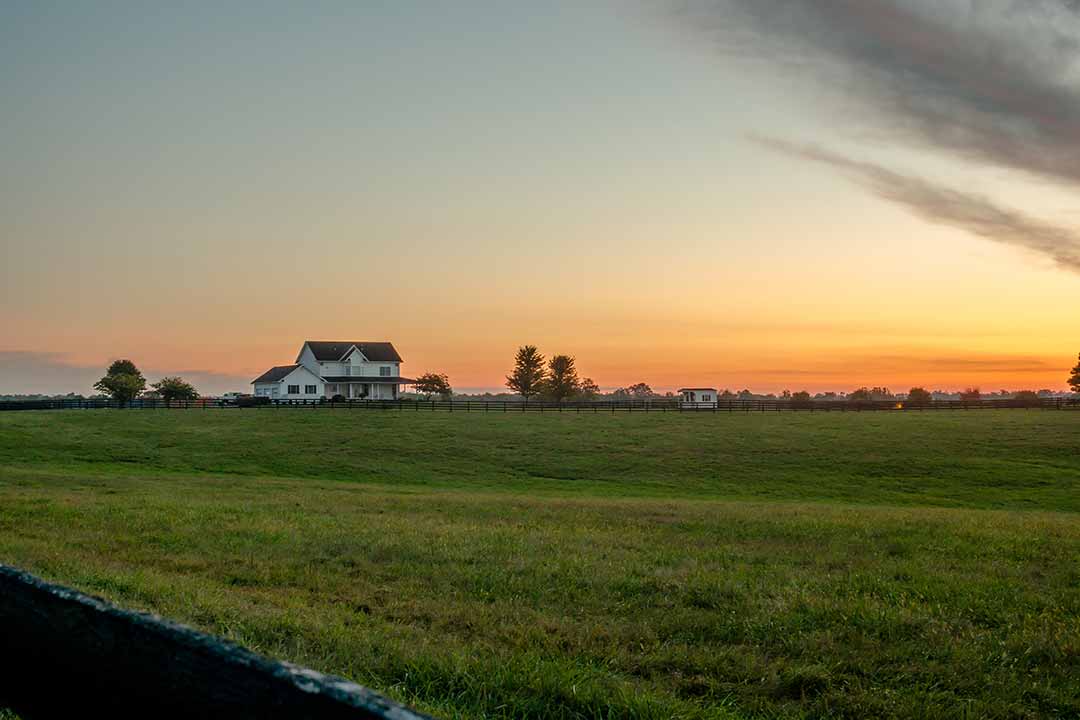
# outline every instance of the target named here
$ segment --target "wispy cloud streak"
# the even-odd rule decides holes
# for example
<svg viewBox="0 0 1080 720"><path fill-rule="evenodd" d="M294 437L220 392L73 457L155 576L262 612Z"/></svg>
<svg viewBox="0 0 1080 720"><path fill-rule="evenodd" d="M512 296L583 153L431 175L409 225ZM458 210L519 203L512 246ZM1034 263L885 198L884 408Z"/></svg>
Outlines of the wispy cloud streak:
<svg viewBox="0 0 1080 720"><path fill-rule="evenodd" d="M1080 4L1075 0L685 0L677 13L684 23L726 51L793 64L822 80L855 106L858 120L869 121L874 129L969 159L1032 173L1064 183L1080 183Z"/></svg>
<svg viewBox="0 0 1080 720"><path fill-rule="evenodd" d="M681 0L676 15L683 24L724 52L760 59L819 80L823 95L843 104L849 122L837 132L849 135L871 134L988 167L1017 170L1064 188L1080 186L1080 0ZM758 140L774 149L838 169L878 196L902 206L928 221L957 227L993 241L1022 247L1051 258L1061 267L1080 273L1080 233L1009 209L983 196L953 189L923 179L821 149L774 140Z"/></svg>
<svg viewBox="0 0 1080 720"><path fill-rule="evenodd" d="M775 151L835 168L879 197L904 207L927 221L959 228L996 242L1024 248L1052 259L1059 267L1080 273L1080 234L1071 229L1051 224L1001 206L986 197L956 190L870 163L851 159L814 146L799 145L775 139L755 138L755 142Z"/></svg>

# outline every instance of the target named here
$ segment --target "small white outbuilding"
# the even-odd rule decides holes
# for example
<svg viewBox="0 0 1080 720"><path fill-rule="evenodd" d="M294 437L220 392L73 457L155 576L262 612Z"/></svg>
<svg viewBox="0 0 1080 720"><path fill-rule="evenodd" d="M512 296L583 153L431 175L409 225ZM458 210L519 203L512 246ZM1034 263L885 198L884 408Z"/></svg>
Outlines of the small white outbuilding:
<svg viewBox="0 0 1080 720"><path fill-rule="evenodd" d="M710 408L717 406L718 392L717 388L682 388L678 391L680 394L680 403L682 407L687 408L705 407Z"/></svg>

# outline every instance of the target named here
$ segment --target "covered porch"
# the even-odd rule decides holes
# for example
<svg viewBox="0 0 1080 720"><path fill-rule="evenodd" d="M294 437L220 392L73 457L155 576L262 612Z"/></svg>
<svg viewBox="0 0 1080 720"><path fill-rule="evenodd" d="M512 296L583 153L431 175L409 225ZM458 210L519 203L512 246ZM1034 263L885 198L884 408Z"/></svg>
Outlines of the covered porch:
<svg viewBox="0 0 1080 720"><path fill-rule="evenodd" d="M395 400L399 398L401 386L412 384L416 381L409 378L363 377L349 377L345 378L325 378L325 397L330 400L337 396L341 396L348 400Z"/></svg>

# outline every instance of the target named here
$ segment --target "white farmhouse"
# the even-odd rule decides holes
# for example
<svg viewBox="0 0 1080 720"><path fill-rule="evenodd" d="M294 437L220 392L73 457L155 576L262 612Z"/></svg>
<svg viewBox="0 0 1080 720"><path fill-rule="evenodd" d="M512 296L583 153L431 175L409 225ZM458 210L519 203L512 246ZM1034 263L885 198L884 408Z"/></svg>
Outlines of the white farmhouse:
<svg viewBox="0 0 1080 720"><path fill-rule="evenodd" d="M311 341L305 341L294 364L274 367L251 382L256 396L282 400L314 400L342 396L349 399L388 400L398 398L400 386L414 384L415 380L400 376L401 358L391 342Z"/></svg>

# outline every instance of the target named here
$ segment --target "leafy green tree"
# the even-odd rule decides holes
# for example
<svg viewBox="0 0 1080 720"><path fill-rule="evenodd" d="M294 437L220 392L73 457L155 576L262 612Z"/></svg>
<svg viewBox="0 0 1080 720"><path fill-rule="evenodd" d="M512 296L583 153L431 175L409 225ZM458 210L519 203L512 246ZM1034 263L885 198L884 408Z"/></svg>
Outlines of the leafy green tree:
<svg viewBox="0 0 1080 720"><path fill-rule="evenodd" d="M576 371L574 358L566 355L556 355L551 358L548 365L548 370L543 387L544 395L557 402L561 402L578 394L581 384Z"/></svg>
<svg viewBox="0 0 1080 720"><path fill-rule="evenodd" d="M933 399L932 394L928 391L921 387L914 387L909 390L906 403L910 405L921 406L929 405Z"/></svg>
<svg viewBox="0 0 1080 720"><path fill-rule="evenodd" d="M516 355L514 370L506 379L506 386L521 395L526 401L531 397L537 394L543 389L547 374L544 365L545 359L535 346L526 345L519 348Z"/></svg>
<svg viewBox="0 0 1080 720"><path fill-rule="evenodd" d="M1080 356L1078 356L1078 364L1071 370L1071 374L1068 380L1069 386L1073 392L1080 393Z"/></svg>
<svg viewBox="0 0 1080 720"><path fill-rule="evenodd" d="M438 395L445 399L450 399L452 396L452 389L447 375L429 372L418 377L415 386L417 392L429 396Z"/></svg>
<svg viewBox="0 0 1080 720"><path fill-rule="evenodd" d="M129 403L145 390L146 386L145 378L132 361L124 359L113 362L108 368L105 376L95 384L94 388L116 401L122 406Z"/></svg>
<svg viewBox="0 0 1080 720"><path fill-rule="evenodd" d="M166 376L156 383L149 386L159 393L166 402L181 401L189 401L198 399L199 395L194 386L186 382L180 377L170 377Z"/></svg>
<svg viewBox="0 0 1080 720"><path fill-rule="evenodd" d="M580 382L579 391L579 397L586 402L595 400L600 395L600 390L596 383L590 378L585 378Z"/></svg>

